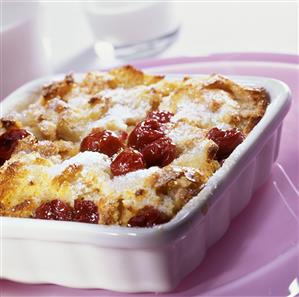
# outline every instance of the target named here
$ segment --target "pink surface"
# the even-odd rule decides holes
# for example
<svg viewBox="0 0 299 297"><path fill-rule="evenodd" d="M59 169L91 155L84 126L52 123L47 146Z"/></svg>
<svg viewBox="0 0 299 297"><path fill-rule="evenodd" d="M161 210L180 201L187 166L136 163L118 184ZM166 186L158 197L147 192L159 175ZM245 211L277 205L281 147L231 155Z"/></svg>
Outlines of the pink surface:
<svg viewBox="0 0 299 297"><path fill-rule="evenodd" d="M167 296L191 296L210 295L217 296L222 295L249 296L285 296L289 294L288 287L295 278L299 278L299 234L298 230L299 212L298 170L299 166L298 133L298 103L299 97L298 82L299 76L297 56L266 54L220 54L201 58L182 58L136 63L137 66L147 68L152 71L163 73L207 73L218 72L224 74L266 76L279 79L287 83L292 91L293 103L290 111L285 120L282 135L280 154L269 179L255 194L248 207L234 220L225 236L209 250L202 264L182 282L175 292L160 295ZM158 294L126 294L101 290L83 290L67 288L51 285L28 285L2 280L1 285L1 296L134 296L154 296Z"/></svg>

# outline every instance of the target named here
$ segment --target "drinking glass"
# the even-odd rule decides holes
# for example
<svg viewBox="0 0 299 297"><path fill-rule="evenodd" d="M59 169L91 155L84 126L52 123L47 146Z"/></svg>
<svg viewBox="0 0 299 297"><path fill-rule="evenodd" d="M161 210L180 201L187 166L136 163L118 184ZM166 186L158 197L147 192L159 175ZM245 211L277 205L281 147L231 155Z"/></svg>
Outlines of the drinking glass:
<svg viewBox="0 0 299 297"><path fill-rule="evenodd" d="M91 1L87 1L84 5L87 18L95 37L95 50L99 58L107 62L114 59L128 60L141 58L155 55L164 50L174 41L179 29L179 22L175 12L175 8L174 3L170 2L146 1L133 2L125 1L99 1L95 2Z"/></svg>

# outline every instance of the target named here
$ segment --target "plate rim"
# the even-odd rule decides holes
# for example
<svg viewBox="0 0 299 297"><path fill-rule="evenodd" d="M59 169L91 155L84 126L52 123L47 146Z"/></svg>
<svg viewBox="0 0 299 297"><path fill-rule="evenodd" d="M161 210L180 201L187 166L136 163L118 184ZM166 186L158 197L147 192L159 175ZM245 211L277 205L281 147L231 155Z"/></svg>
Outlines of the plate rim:
<svg viewBox="0 0 299 297"><path fill-rule="evenodd" d="M299 65L299 55L295 54L276 53L266 52L221 52L217 53L213 53L205 55L191 56L180 56L155 58L138 60L130 62L134 67L146 69L147 68L158 67L175 64L195 63L206 62L229 61L245 61L266 62L283 63Z"/></svg>

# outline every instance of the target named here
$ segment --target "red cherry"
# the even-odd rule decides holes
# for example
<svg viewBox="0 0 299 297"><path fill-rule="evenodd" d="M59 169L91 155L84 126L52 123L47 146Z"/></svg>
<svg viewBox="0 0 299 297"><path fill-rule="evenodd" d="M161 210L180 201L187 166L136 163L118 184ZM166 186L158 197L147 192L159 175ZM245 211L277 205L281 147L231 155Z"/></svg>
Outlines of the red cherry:
<svg viewBox="0 0 299 297"><path fill-rule="evenodd" d="M146 120L141 122L137 124L137 125L134 129L130 134L128 140L128 146L129 146L140 151L148 144L159 138L163 136L164 134L161 130L161 124L155 119L148 119Z"/></svg>
<svg viewBox="0 0 299 297"><path fill-rule="evenodd" d="M128 148L121 152L112 162L110 166L113 175L116 176L123 175L129 172L135 171L137 170L146 168L145 163L143 157L143 155L139 152L130 148Z"/></svg>
<svg viewBox="0 0 299 297"><path fill-rule="evenodd" d="M86 200L80 199L76 199L74 203L74 216L73 220L79 222L92 223L97 224L99 220L99 217L98 208L93 201Z"/></svg>
<svg viewBox="0 0 299 297"><path fill-rule="evenodd" d="M170 138L166 137L163 137L156 140L150 144L145 147L142 152L144 159L146 163L147 167L154 166L164 167L165 166L169 164L175 159L176 153L176 148L175 144L173 144Z"/></svg>
<svg viewBox="0 0 299 297"><path fill-rule="evenodd" d="M35 214L35 218L41 219L52 220L56 220L71 221L73 217L73 213L72 209L69 205L62 201L57 199L50 201L42 204L37 208Z"/></svg>
<svg viewBox="0 0 299 297"><path fill-rule="evenodd" d="M207 134L207 138L212 140L217 144L219 148L216 157L217 160L221 160L227 158L239 144L243 142L245 138L243 134L238 130L234 128L235 129L229 130L222 130L216 127L213 127Z"/></svg>
<svg viewBox="0 0 299 297"><path fill-rule="evenodd" d="M107 155L110 157L114 155L116 153L124 146L122 141L121 140L116 134L112 132L107 130L102 130L104 131L96 131L91 133L83 139L81 143L80 150L81 152L86 151L92 151L102 153Z"/></svg>
<svg viewBox="0 0 299 297"><path fill-rule="evenodd" d="M150 227L168 222L170 218L164 213L158 210L151 206L145 206L145 207L139 210L138 211L136 215L131 218L128 222L128 226L131 227Z"/></svg>
<svg viewBox="0 0 299 297"><path fill-rule="evenodd" d="M10 159L11 156L14 150L17 145L18 141L28 136L29 134L30 133L23 129L21 129L14 128L7 131L0 136L0 166L3 165L6 160Z"/></svg>

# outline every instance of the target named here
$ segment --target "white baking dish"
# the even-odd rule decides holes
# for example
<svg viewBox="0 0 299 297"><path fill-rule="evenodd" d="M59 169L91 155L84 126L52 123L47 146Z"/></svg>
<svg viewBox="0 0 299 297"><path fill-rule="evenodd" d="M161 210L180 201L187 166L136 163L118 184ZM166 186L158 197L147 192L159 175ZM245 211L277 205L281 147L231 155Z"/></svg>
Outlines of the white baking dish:
<svg viewBox="0 0 299 297"><path fill-rule="evenodd" d="M174 289L185 276L197 267L202 260L208 248L224 235L231 221L248 203L253 193L267 178L278 154L282 121L290 106L290 89L282 82L273 79L253 77L230 77L235 81L247 85L265 88L270 93L271 101L263 118L244 141L231 155L224 164L210 179L205 188L180 211L175 218L166 224L150 228L131 228L115 226L105 226L71 222L65 222L1 217L1 278L30 283L50 283L79 288L102 288L126 292L164 292ZM2 113L23 107L35 98L35 94L45 82L52 81L58 77L52 77L31 82L14 92L1 103Z"/></svg>

